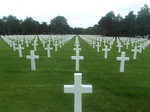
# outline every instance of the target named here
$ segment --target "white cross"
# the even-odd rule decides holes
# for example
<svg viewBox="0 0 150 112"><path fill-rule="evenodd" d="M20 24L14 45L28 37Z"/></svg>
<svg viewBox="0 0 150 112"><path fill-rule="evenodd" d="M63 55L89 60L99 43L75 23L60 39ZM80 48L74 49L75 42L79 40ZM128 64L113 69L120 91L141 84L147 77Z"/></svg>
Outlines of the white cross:
<svg viewBox="0 0 150 112"><path fill-rule="evenodd" d="M126 48L127 50L130 44L128 40L126 43Z"/></svg>
<svg viewBox="0 0 150 112"><path fill-rule="evenodd" d="M118 51L120 54L121 51L122 46L123 47L120 42L117 47L118 47Z"/></svg>
<svg viewBox="0 0 150 112"><path fill-rule="evenodd" d="M62 48L62 40L59 40L59 47Z"/></svg>
<svg viewBox="0 0 150 112"><path fill-rule="evenodd" d="M136 47L138 46L135 46L133 50L132 48L132 52L134 52L133 57L134 61L137 57L137 53L141 51Z"/></svg>
<svg viewBox="0 0 150 112"><path fill-rule="evenodd" d="M35 59L39 59L39 56L37 55L35 55L34 50L30 50L30 55L26 56L26 59L30 59L31 61L31 71L36 71L36 66Z"/></svg>
<svg viewBox="0 0 150 112"><path fill-rule="evenodd" d="M143 45L141 44L137 47L139 48L139 52L142 53L143 47Z"/></svg>
<svg viewBox="0 0 150 112"><path fill-rule="evenodd" d="M26 41L25 39L26 47L29 47L29 43L27 39Z"/></svg>
<svg viewBox="0 0 150 112"><path fill-rule="evenodd" d="M101 46L99 42L98 41L96 46L97 48L97 52L100 52L99 47L100 49L100 45Z"/></svg>
<svg viewBox="0 0 150 112"><path fill-rule="evenodd" d="M120 61L120 72L124 72L125 65L125 61L129 61L129 57L125 57L126 55L126 53L125 52L121 52L121 57L117 57L117 59L116 57L117 61Z"/></svg>
<svg viewBox="0 0 150 112"><path fill-rule="evenodd" d="M82 94L85 93L92 93L92 85L83 85L82 82L82 73L74 73L74 85L64 85L64 93L73 93L74 95L74 112L82 112Z"/></svg>
<svg viewBox="0 0 150 112"><path fill-rule="evenodd" d="M95 48L95 40L93 40L92 43L93 48Z"/></svg>
<svg viewBox="0 0 150 112"><path fill-rule="evenodd" d="M18 49L19 57L23 57L22 50L25 48L21 47L21 45L20 43L16 49L17 51Z"/></svg>
<svg viewBox="0 0 150 112"><path fill-rule="evenodd" d="M108 52L111 50L107 47L109 46L105 46L105 48L101 50L105 52L104 54L104 58L107 59L108 55Z"/></svg>
<svg viewBox="0 0 150 112"><path fill-rule="evenodd" d="M54 44L55 50L56 53L58 50L58 42L56 40Z"/></svg>
<svg viewBox="0 0 150 112"><path fill-rule="evenodd" d="M51 57L51 50L54 49L50 47L50 44L47 44L47 47L44 49L47 50L47 56L50 57Z"/></svg>
<svg viewBox="0 0 150 112"><path fill-rule="evenodd" d="M34 45L33 43L34 49L36 52L37 50L37 45L38 45L36 40L34 40Z"/></svg>
<svg viewBox="0 0 150 112"><path fill-rule="evenodd" d="M13 42L13 51L16 51L16 44L17 43Z"/></svg>
<svg viewBox="0 0 150 112"><path fill-rule="evenodd" d="M81 50L81 48L77 47L72 49L76 51L76 55L79 55L79 53Z"/></svg>
<svg viewBox="0 0 150 112"><path fill-rule="evenodd" d="M79 71L79 61L84 59L84 57L82 56L77 55L75 56L71 56L71 59L76 61L76 63L75 70L78 71Z"/></svg>

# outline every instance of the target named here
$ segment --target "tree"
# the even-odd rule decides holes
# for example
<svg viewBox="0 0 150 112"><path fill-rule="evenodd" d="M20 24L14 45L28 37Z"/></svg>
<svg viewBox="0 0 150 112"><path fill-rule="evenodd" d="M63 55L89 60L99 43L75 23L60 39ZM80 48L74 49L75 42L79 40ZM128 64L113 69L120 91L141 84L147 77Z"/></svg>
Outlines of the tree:
<svg viewBox="0 0 150 112"><path fill-rule="evenodd" d="M20 32L21 29L20 29L20 21L15 16L9 15L8 17L3 17L3 19L2 19L1 24L3 24L2 28L3 27L3 31L5 34L18 34ZM3 23L2 22L3 21Z"/></svg>
<svg viewBox="0 0 150 112"><path fill-rule="evenodd" d="M125 34L127 35L134 36L135 36L136 31L135 33L136 23L136 16L133 11L130 11L126 17L125 18L123 22L124 25L123 26L124 30L123 28Z"/></svg>
<svg viewBox="0 0 150 112"><path fill-rule="evenodd" d="M114 35L115 31L114 33L115 18L115 15L113 11L112 11L108 13L103 17L102 18L98 23L101 30L101 34L106 35Z"/></svg>
<svg viewBox="0 0 150 112"><path fill-rule="evenodd" d="M145 35L150 34L150 10L147 4L145 4L144 7L142 7L140 11L139 11L137 16L137 20L136 25L137 23L137 29L136 29L139 35Z"/></svg>
<svg viewBox="0 0 150 112"><path fill-rule="evenodd" d="M55 18L51 20L50 25L50 31L55 34L68 34L70 31L70 27L67 22L67 19L65 17L61 16L59 16L55 17Z"/></svg>
<svg viewBox="0 0 150 112"><path fill-rule="evenodd" d="M48 34L49 32L49 27L46 22L44 22L41 24L40 25L39 33L42 34Z"/></svg>
<svg viewBox="0 0 150 112"><path fill-rule="evenodd" d="M30 17L28 19L28 17L22 22L21 26L22 24L22 33L25 34L39 34L39 33L40 29L39 31L40 25L38 21L36 21Z"/></svg>

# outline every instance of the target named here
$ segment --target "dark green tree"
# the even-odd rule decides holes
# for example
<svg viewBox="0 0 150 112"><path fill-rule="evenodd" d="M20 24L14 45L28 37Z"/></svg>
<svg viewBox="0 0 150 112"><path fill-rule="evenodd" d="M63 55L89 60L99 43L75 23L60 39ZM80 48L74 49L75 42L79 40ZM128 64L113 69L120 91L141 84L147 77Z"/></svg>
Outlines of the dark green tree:
<svg viewBox="0 0 150 112"><path fill-rule="evenodd" d="M115 18L115 15L113 11L112 11L108 13L103 17L102 18L98 23L101 31L100 30L101 34L106 35L114 35L115 31L114 33Z"/></svg>
<svg viewBox="0 0 150 112"><path fill-rule="evenodd" d="M141 35L145 35L150 34L150 9L146 3L144 6L144 8L143 6L139 12L138 11L137 20L137 24L136 22L137 26L137 30L136 28L138 34Z"/></svg>
<svg viewBox="0 0 150 112"><path fill-rule="evenodd" d="M66 34L70 33L71 30L69 24L68 26L67 19L65 17L61 16L59 16L55 17L55 18L51 20L50 25L50 32L54 34Z"/></svg>
<svg viewBox="0 0 150 112"><path fill-rule="evenodd" d="M15 34L19 34L20 30L21 32L20 21L14 16L10 15L7 17L3 17L3 18L1 22L1 24L3 24L2 26L3 28L3 32L6 34L12 34L10 35ZM2 21L4 22L2 23Z"/></svg>
<svg viewBox="0 0 150 112"><path fill-rule="evenodd" d="M38 21L36 21L30 17L28 17L22 22L21 27L22 25L22 33L25 34L39 34L40 30L40 25Z"/></svg>
<svg viewBox="0 0 150 112"><path fill-rule="evenodd" d="M131 12L129 12L127 16L125 18L123 22L123 29L124 27L123 31L125 32L122 32L129 36L135 36L136 32L136 16L132 10Z"/></svg>

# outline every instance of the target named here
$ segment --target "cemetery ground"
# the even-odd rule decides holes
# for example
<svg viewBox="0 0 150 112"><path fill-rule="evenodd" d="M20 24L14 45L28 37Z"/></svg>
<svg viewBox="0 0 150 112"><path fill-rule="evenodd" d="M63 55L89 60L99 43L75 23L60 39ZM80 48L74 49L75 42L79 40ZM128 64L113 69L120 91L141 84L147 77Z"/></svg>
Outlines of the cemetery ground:
<svg viewBox="0 0 150 112"><path fill-rule="evenodd" d="M52 51L52 57L48 58L46 53L41 44L36 53L40 56L39 60L36 60L37 64L37 71L33 72L30 71L30 61L26 60L25 56L29 54L30 47L23 51L23 58L19 58L17 52L13 52L13 50L0 39L0 102L0 112L73 112L73 103L74 98L73 94L65 94L63 86L66 84L74 84L74 61L69 57L75 54L73 50L74 40L73 39L67 43L60 49L56 52ZM97 53L95 48L94 49L85 42L80 39L81 49L82 47L81 56L84 56L84 60L80 61L80 70L83 74L83 84L93 84L93 94L83 94L83 112L150 112L150 52L150 47L144 50L143 54L138 55L137 60L133 60L131 55L134 54L129 51L126 54L131 57L130 61L126 62L125 72L120 74L119 69L119 65L120 63L116 61L116 57L120 56L115 48L109 53L107 61L104 58L104 52Z"/></svg>

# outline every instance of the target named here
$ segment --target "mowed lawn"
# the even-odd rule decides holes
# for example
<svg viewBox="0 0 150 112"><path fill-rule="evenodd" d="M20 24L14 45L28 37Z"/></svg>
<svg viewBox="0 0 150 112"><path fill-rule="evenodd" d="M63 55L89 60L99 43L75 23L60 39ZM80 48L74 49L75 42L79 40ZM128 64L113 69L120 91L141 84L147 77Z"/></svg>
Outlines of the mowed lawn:
<svg viewBox="0 0 150 112"><path fill-rule="evenodd" d="M0 39L0 112L74 112L74 106L73 104L74 98L73 94L64 94L63 85L66 84L74 84L74 67L75 69L74 61L71 60L70 56L74 55L73 47L74 43L74 39L73 39L67 43L60 49L56 52L52 51L52 58L47 58L46 51L43 50L39 42L39 47L37 53L41 58L35 62L37 62L37 72L30 72L30 61L25 59L25 55L29 54L29 48L24 50L24 58L18 58L18 52L13 52L13 50ZM81 55L85 58L80 64L80 70L83 74L83 84L93 84L93 94L83 94L83 112L150 112L150 47L145 50L142 54L138 55L137 60L133 60L131 50L127 51L127 55L132 59L126 63L125 73L119 73L119 62L116 61L116 56L121 55L117 53L117 49L115 47L109 54L109 58L105 61L103 52L97 53L96 50L80 39L81 47L82 48Z"/></svg>

